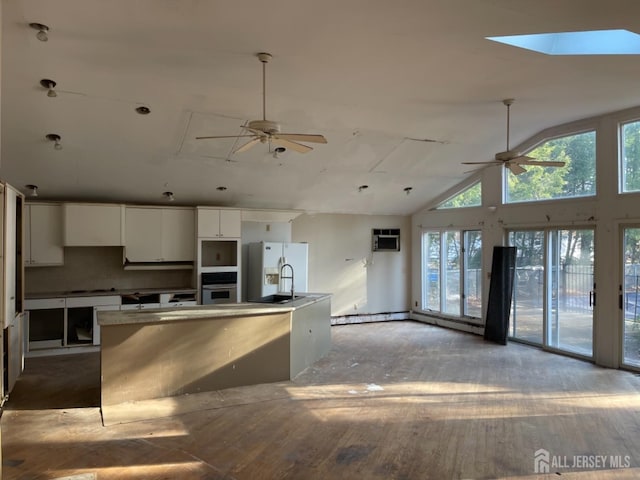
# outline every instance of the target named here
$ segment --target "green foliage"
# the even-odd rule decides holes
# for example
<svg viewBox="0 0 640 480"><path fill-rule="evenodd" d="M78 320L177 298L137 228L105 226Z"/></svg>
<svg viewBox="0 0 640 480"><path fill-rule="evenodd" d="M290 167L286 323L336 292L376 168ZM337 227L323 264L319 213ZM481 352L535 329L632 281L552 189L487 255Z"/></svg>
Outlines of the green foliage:
<svg viewBox="0 0 640 480"><path fill-rule="evenodd" d="M440 205L437 209L452 208L458 208L476 206L481 205L481 197L482 193L481 188L481 182L477 182Z"/></svg>
<svg viewBox="0 0 640 480"><path fill-rule="evenodd" d="M623 162L623 191L627 192L640 191L640 121L625 124L622 129L623 145L623 150L622 154Z"/></svg>
<svg viewBox="0 0 640 480"><path fill-rule="evenodd" d="M587 132L549 140L527 154L542 161L565 161L565 167L558 167L526 166L527 172L517 176L509 172L507 180L507 202L517 202L586 196L595 195L595 132Z"/></svg>

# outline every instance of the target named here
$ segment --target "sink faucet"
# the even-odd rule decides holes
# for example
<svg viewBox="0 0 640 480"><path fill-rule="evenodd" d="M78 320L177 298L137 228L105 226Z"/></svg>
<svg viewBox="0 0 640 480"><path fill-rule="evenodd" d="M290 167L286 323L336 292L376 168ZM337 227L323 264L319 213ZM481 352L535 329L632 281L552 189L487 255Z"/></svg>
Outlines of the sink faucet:
<svg viewBox="0 0 640 480"><path fill-rule="evenodd" d="M281 266L280 273L280 280L286 279L290 279L291 281L291 298L293 301L294 297L294 270L292 265L287 263L286 263ZM283 275L285 268L285 267L289 267L291 273L290 276L285 276Z"/></svg>

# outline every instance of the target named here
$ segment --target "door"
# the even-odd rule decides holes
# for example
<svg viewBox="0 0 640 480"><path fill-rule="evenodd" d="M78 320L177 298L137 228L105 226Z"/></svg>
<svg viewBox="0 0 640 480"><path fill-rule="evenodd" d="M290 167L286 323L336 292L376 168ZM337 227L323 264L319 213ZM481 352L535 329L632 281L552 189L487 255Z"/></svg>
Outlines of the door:
<svg viewBox="0 0 640 480"><path fill-rule="evenodd" d="M622 361L624 365L640 368L640 226L629 226L623 228L622 236L623 240L622 272L623 278L621 283L620 302L623 314L622 319L622 342L623 348Z"/></svg>
<svg viewBox="0 0 640 480"><path fill-rule="evenodd" d="M264 242L262 245L262 270L261 274L262 282L262 292L260 297L277 293L280 288L280 277L279 277L283 254L283 244L279 242Z"/></svg>
<svg viewBox="0 0 640 480"><path fill-rule="evenodd" d="M587 357L593 357L593 316L595 301L594 266L595 250L593 229L548 229L544 230L516 231L509 232L509 244L517 247L516 278L513 295L510 336L515 339Z"/></svg>
<svg viewBox="0 0 640 480"><path fill-rule="evenodd" d="M547 346L590 357L593 355L593 313L595 302L594 267L593 257L594 249L594 231L590 229L573 230L567 229L548 232L549 250L547 274L547 303L550 308L547 309Z"/></svg>
<svg viewBox="0 0 640 480"><path fill-rule="evenodd" d="M162 255L163 261L194 261L195 216L193 209L162 209L162 231L161 235L162 243Z"/></svg>
<svg viewBox="0 0 640 480"><path fill-rule="evenodd" d="M294 268L294 288L296 292L308 292L308 245L303 243L285 243L283 246L283 262L288 263ZM281 290L287 292L291 292L291 281L286 279L281 282ZM285 272L285 276L290 276L290 273Z"/></svg>
<svg viewBox="0 0 640 480"><path fill-rule="evenodd" d="M125 254L128 261L133 262L153 262L162 261L162 210L155 208L139 208L127 207L125 211Z"/></svg>

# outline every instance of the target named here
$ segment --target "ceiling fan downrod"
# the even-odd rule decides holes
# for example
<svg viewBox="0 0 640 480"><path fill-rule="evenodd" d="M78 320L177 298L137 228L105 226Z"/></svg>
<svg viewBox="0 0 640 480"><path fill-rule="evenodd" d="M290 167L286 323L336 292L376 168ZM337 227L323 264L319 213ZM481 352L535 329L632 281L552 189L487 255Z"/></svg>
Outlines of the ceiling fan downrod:
<svg viewBox="0 0 640 480"><path fill-rule="evenodd" d="M263 89L263 120L266 120L266 64L271 60L272 56L270 53L262 52L257 54L258 59L262 62L263 78L262 77Z"/></svg>
<svg viewBox="0 0 640 480"><path fill-rule="evenodd" d="M506 152L510 151L509 145L510 131L510 108L514 101L515 100L511 98L509 99L505 99L504 98L503 103L507 108L507 127L506 146Z"/></svg>

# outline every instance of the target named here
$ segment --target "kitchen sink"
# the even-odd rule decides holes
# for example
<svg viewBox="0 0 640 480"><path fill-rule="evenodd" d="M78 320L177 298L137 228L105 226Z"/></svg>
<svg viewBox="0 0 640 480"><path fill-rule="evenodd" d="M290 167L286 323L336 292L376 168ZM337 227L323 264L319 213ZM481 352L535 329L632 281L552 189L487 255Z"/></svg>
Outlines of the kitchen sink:
<svg viewBox="0 0 640 480"><path fill-rule="evenodd" d="M290 294L272 294L274 295L269 295L261 298L257 300L253 300L250 302L257 303L284 304L293 301L291 300L297 300L305 297L304 296L296 295L295 294L293 299Z"/></svg>

